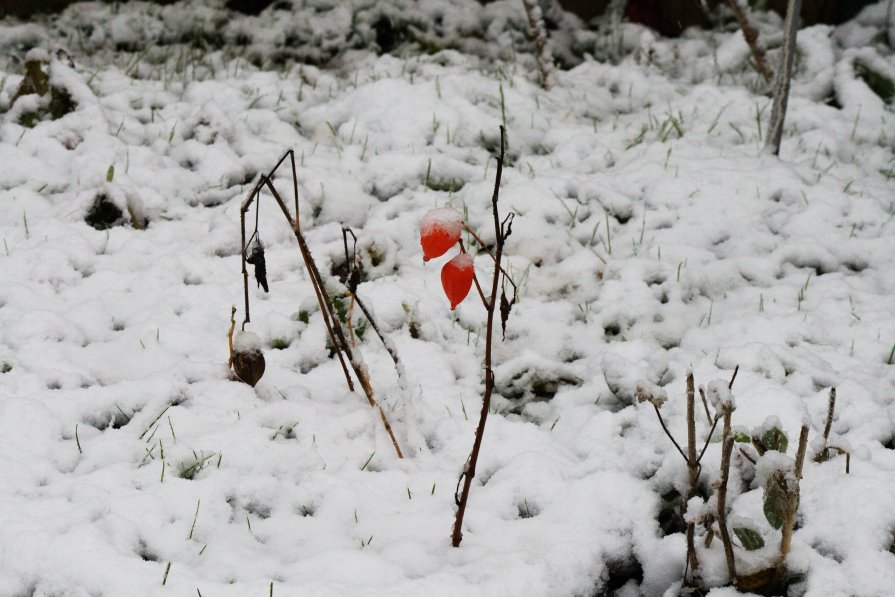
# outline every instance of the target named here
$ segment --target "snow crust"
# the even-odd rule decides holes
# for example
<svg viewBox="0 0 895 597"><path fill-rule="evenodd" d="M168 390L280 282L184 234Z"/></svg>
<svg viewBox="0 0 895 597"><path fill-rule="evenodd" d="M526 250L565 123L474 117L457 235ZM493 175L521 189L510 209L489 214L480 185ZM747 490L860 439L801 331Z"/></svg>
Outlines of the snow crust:
<svg viewBox="0 0 895 597"><path fill-rule="evenodd" d="M664 401L661 416L678 442L686 443L685 374L691 367L698 383L728 379L737 365L735 429L755 429L772 415L790 438L789 456L767 453L755 472L736 444L729 500L732 517L763 535L767 551L737 555L745 570L772 557L780 535L763 519L761 480L775 468L790 466L802 420L810 421L812 440L821 434L831 385L840 396L831 438L851 452L851 474L845 475L842 455L805 463L791 563L806 574L795 590L810 596L887 595L895 584L895 366L891 365L895 306L895 115L861 75L867 67L892 76L892 52L875 38L886 21L880 2L843 27L806 29L779 160L761 153L770 105L738 29L691 32L673 41L626 23L593 31L546 7L553 51L568 69L556 71L549 92L538 87L520 2L375 2L394 23L406 16L443 27L424 31L391 53L378 51L371 3L311 0L238 17L213 4L80 3L53 20L0 21L0 438L0 595L264 595L370 595L589 595L622 578L621 595L677 594L684 570L685 536L661 530L670 494L687 492L687 468L650 409L634 404L638 385ZM328 285L336 291L344 254L342 224L353 227L364 278L357 289L403 362L398 370L347 295L340 295L372 383L407 457L398 461L377 415L360 393L348 391L290 228L268 196L259 205L271 293L250 286L252 318L236 341L263 348L267 366L256 388L229 380L227 334L233 304L243 319L239 209L253 183L289 149L296 155L301 224ZM499 208L517 214L504 252L519 290L503 342L494 337L495 392L460 549L449 546L456 482L468 456L481 403L485 322L480 301L467 300L452 314L434 273L420 260L419 225L427 210L451 203L487 244L495 242L491 207L499 124L506 122L508 143ZM69 90L77 109L24 127L21 116L42 106L34 95L11 102L22 79L21 60L35 46L47 50L52 84ZM93 201L103 192L126 216L102 231L84 223ZM709 577L722 583L725 557L719 539L698 552ZM701 463L705 487L718 481L721 445L710 442ZM771 48L780 19L766 15L755 22ZM291 173L281 170L273 180L291 210ZM696 405L699 447L712 426Z"/></svg>

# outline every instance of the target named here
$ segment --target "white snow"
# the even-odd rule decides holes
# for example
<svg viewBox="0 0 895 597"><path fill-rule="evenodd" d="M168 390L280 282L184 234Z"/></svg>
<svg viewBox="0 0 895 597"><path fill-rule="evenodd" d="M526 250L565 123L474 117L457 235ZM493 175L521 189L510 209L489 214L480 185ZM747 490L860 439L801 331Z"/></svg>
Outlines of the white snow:
<svg viewBox="0 0 895 597"><path fill-rule="evenodd" d="M627 23L590 30L545 8L552 51L565 62L546 92L539 87L523 6L517 1L309 2L276 4L256 18L233 15L214 3L82 3L28 24L0 20L0 421L0 595L197 595L281 595L586 595L623 585L618 594L676 595L684 574L685 535L663 531L659 519L688 487L686 464L661 428L654 409L634 404L638 385L659 401L669 431L686 450L686 372L720 400L736 365L734 429L758 429L770 416L789 437L788 456L768 452L755 471L753 446L735 444L729 495L730 517L761 533L767 547L749 555L737 546L737 562L757 566L774 558L780 535L763 519L761 479L776 467L791 466L801 423L811 421L811 440L821 435L831 385L839 395L830 444L852 452L849 476L840 457L805 463L790 565L806 574L793 591L810 596L886 595L895 584L895 366L891 355L895 341L895 123L892 106L859 76L862 67L895 74L895 57L880 39L885 13L880 2L843 27L806 29L779 160L761 153L770 105L737 28L691 31L674 41ZM507 153L498 206L515 217L504 264L519 288L503 342L497 329L493 349L496 388L459 549L450 547L455 487L470 451L481 406L485 314L476 296L451 311L434 270L422 264L418 232L426 212L449 205L488 244L495 242L491 206L500 123L507 126ZM265 190L258 205L271 293L250 282L251 319L234 341L262 348L267 370L255 389L228 378L230 307L244 320L238 210L252 186L289 148L295 151L301 225L321 272L353 327L358 353L407 458L399 461L376 411L346 384L291 229ZM13 97L23 77L22 58L36 46L48 53L51 84L68 91L78 107L55 120L45 113L28 129L21 116L48 108L48 98ZM358 289L404 366L399 370L337 280L345 259L341 225L352 226L364 275ZM698 554L710 579L724 579L724 552L718 537L708 549L698 524ZM123 217L105 230L90 227L84 218L103 193ZM380 55L375 24L382 13L411 38ZM721 443L710 441L700 466L706 490L719 480ZM753 12L773 66L780 19ZM294 204L288 160L273 179L290 210ZM464 236L482 280L492 272L490 258ZM702 449L711 425L697 400L697 448Z"/></svg>

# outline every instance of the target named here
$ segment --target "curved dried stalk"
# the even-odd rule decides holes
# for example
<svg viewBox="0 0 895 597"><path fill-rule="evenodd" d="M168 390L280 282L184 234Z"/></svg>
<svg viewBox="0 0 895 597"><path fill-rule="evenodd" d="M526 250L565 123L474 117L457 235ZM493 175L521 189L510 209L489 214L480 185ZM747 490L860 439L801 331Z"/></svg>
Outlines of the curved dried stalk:
<svg viewBox="0 0 895 597"><path fill-rule="evenodd" d="M403 454L384 411L376 400L367 370L360 359L356 358L340 324L334 307L319 270L307 244L300 226L300 217L298 207L298 193L297 176L293 150L288 150L267 175L262 175L249 195L241 206L242 270L244 283L245 311L246 315L243 326L250 321L249 310L248 276L245 255L245 215L252 202L259 199L261 190L265 187L269 190L294 233L323 317L330 339L340 361L349 390L354 391L354 385L349 373L345 357L357 377L370 405L377 410L399 458L403 458ZM295 197L295 213L294 218L272 182L273 175L287 157L290 159Z"/></svg>

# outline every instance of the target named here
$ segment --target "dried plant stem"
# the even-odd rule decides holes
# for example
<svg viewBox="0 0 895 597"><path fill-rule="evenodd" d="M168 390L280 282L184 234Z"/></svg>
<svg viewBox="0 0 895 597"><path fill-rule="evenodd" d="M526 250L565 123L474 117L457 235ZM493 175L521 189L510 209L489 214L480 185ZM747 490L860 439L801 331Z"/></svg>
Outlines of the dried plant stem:
<svg viewBox="0 0 895 597"><path fill-rule="evenodd" d="M488 310L488 301L484 294L483 290L479 281L474 271L473 272L473 281L484 307ZM464 222L464 224L470 232L472 232L474 238L481 244L483 243L468 226ZM459 242L461 251L463 253L467 253L466 249L461 238ZM494 256L489 253L493 260Z"/></svg>
<svg viewBox="0 0 895 597"><path fill-rule="evenodd" d="M346 324L348 328L352 347L356 347L357 343L354 328L351 322L353 315L353 311L355 303L355 295L349 292L350 298L350 302L346 317Z"/></svg>
<svg viewBox="0 0 895 597"><path fill-rule="evenodd" d="M850 452L840 447L829 444L829 437L834 416L837 396L836 388L832 387L829 394L828 410L823 433L824 445L823 449L814 457L815 462L823 462L827 460L831 457L831 453L835 452L846 457L846 474L850 474Z"/></svg>
<svg viewBox="0 0 895 597"><path fill-rule="evenodd" d="M708 423L711 424L713 423L713 419L711 415L705 393L704 389L700 386L699 391L700 397L702 402L707 420Z"/></svg>
<svg viewBox="0 0 895 597"><path fill-rule="evenodd" d="M366 367L354 355L350 344L347 340L338 319L336 311L324 284L323 279L310 251L300 227L298 218L296 217L293 228L303 258L316 292L322 310L329 315L330 330L335 333L335 340L339 341L333 343L338 352L344 352L371 406L377 409L384 426L393 444L398 458L403 458L403 454L396 439L392 428L383 410L375 398L373 390ZM266 178L266 184L284 213L288 216L288 210L270 180Z"/></svg>
<svg viewBox="0 0 895 597"><path fill-rule="evenodd" d="M232 367L234 354L233 343L233 337L236 323L235 318L236 308L234 305L231 309L231 316L230 325L228 333L229 359L228 357L228 368Z"/></svg>
<svg viewBox="0 0 895 597"><path fill-rule="evenodd" d="M297 177L293 152L289 149L267 175L262 175L241 207L242 269L244 281L245 309L246 314L243 326L249 321L248 279L245 255L245 215L251 204L259 198L262 188L267 187L293 231L319 304L330 339L341 364L349 390L354 391L354 386L345 361L346 357L357 377L370 405L377 410L399 458L404 458L395 436L393 430L383 410L376 400L366 367L360 360L355 358L350 344L346 339L331 299L327 291L322 277L301 230L298 206L298 196ZM287 157L291 160L295 201L295 214L294 218L272 182L273 175Z"/></svg>
<svg viewBox="0 0 895 597"><path fill-rule="evenodd" d="M352 296L390 356L398 374L399 379L403 384L405 381L405 376L403 366L394 345L386 339L372 314L365 304L355 292Z"/></svg>
<svg viewBox="0 0 895 597"><path fill-rule="evenodd" d="M728 384L728 390L732 390L733 385L737 377L739 369L739 365L736 365L734 371Z"/></svg>
<svg viewBox="0 0 895 597"><path fill-rule="evenodd" d="M836 401L836 388L832 387L829 394L828 411L823 433L824 443L828 441L834 414Z"/></svg>
<svg viewBox="0 0 895 597"><path fill-rule="evenodd" d="M695 404L695 384L692 370L687 375L687 428L688 432L687 451L687 461L689 480L689 489L687 500L696 495L698 486L699 468L696 451ZM699 564L696 552L694 539L695 533L695 522L688 522L686 538L687 546L687 567L690 572L691 580L699 577ZM687 501L682 506L686 513Z"/></svg>
<svg viewBox="0 0 895 597"><path fill-rule="evenodd" d="M547 34L542 12L537 0L522 0L529 24L530 34L534 40L539 71L539 77L541 86L545 89L549 89L551 83L550 76L553 70L553 57L548 44Z"/></svg>
<svg viewBox="0 0 895 597"><path fill-rule="evenodd" d="M515 292L516 286L511 277L498 261L494 254L491 253L486 244L464 220L463 225L466 230L479 245L483 251L489 255L497 268L499 268L504 277L504 279L510 282ZM461 239L461 248L465 252Z"/></svg>
<svg viewBox="0 0 895 597"><path fill-rule="evenodd" d="M718 491L718 511L717 515L721 534L730 581L734 582L736 578L736 571L733 547L727 524L727 514L726 510L727 500L727 491L732 453L734 441L731 435L731 427L732 409L728 406L724 411L723 441L721 469L721 479Z"/></svg>
<svg viewBox="0 0 895 597"><path fill-rule="evenodd" d="M666 425L659 409L654 403L653 405L656 413L659 420L661 426L667 437L671 440L673 444L681 455L685 462L689 462L687 456L683 450L670 432Z"/></svg>
<svg viewBox="0 0 895 597"><path fill-rule="evenodd" d="M500 263L506 237L509 236L512 214L501 223L499 217L498 208L499 190L504 160L505 128L500 126L500 153L497 159L497 167L492 202L492 210L496 241L495 262L490 295L490 299L486 304L487 318L485 339L486 339L484 367L484 391L482 407L472 450L461 475L463 490L454 496L458 507L452 531L452 547L458 547L462 540L462 525L472 483L475 476L476 466L482 443L494 385L494 374L492 368L492 353L494 318L501 273Z"/></svg>
<svg viewBox="0 0 895 597"><path fill-rule="evenodd" d="M784 517L784 521L782 529L782 537L780 547L780 558L779 569L781 573L784 567L786 558L790 550L795 518L799 495L799 483L802 476L803 466L806 452L809 429L807 425L803 425L801 429L795 464L794 481L787 484L788 502L788 507Z"/></svg>
<svg viewBox="0 0 895 597"><path fill-rule="evenodd" d="M799 25L801 5L801 0L788 0L784 28L784 38L780 65L777 70L771 118L764 150L775 155L779 155L781 141L795 56L797 32Z"/></svg>
<svg viewBox="0 0 895 597"><path fill-rule="evenodd" d="M742 7L737 0L726 0L727 4L733 13L740 28L754 60L756 69L764 79L766 83L771 83L772 77L765 59L765 51L757 45L758 35L758 31L750 22Z"/></svg>

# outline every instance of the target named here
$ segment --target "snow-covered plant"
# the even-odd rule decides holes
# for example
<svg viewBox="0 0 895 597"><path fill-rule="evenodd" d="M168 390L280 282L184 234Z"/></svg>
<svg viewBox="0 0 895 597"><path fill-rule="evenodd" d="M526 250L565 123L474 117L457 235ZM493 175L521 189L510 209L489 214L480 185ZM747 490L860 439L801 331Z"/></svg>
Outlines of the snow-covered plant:
<svg viewBox="0 0 895 597"><path fill-rule="evenodd" d="M639 381L635 391L638 402L649 402L655 410L662 428L687 463L689 476L689 492L681 502L681 518L687 525L687 555L685 584L689 589L703 590L708 583L701 576L694 534L698 525L703 525L707 532L705 544L707 549L715 535L721 535L729 582L740 589L765 593L783 590L791 577L786 562L792 539L808 436L808 426L802 426L795 457L785 455L790 441L778 417L770 416L750 433L734 430L731 418L737 406L731 390L738 371L737 367L730 381L716 380L699 389L707 419L711 426L701 452L696 456L695 431L695 386L692 373L687 374L687 416L688 440L686 453L671 434L662 417L660 409L667 398L664 389ZM779 550L765 550L765 539L757 524L745 517L735 516L728 522L728 489L735 443L750 444L755 452L751 455L742 446L739 450L742 467L752 466L755 487L761 489L763 514L771 528L780 531ZM713 495L704 501L700 494L701 461L717 426L723 420L721 439L721 463L718 481L712 484ZM831 419L835 401L835 392L831 392L831 402L828 414L828 424ZM745 570L737 572L737 554ZM732 534L739 542L734 544ZM818 455L823 454L821 445Z"/></svg>
<svg viewBox="0 0 895 597"><path fill-rule="evenodd" d="M475 232L462 218L459 213L449 207L430 210L421 221L420 235L424 261L439 257L455 246L459 246L460 252L444 265L441 272L442 284L453 311L465 298L474 282L487 314L484 366L484 391L482 407L472 450L458 481L455 501L458 507L452 533L452 545L457 548L462 540L462 524L482 442L494 386L492 351L494 322L499 300L499 314L503 331L516 298L515 291L516 285L501 265L505 241L511 234L514 214L510 213L501 220L498 209L499 191L504 160L505 130L500 126L500 152L497 158L497 167L492 200L492 210L495 238L495 246L493 254ZM475 275L473 259L467 252L460 237L463 229L467 230L494 262L490 293L486 296ZM501 280L511 285L514 291L512 300L507 299L505 289L501 291L498 299L498 290L502 288Z"/></svg>
<svg viewBox="0 0 895 597"><path fill-rule="evenodd" d="M664 391L646 382L638 382L635 394L639 402L649 402L653 407L663 430L687 464L689 487L686 495L681 501L680 515L686 522L686 538L687 550L685 570L685 581L689 587L697 587L701 585L700 566L695 546L695 534L697 518L690 510L690 504L697 498L701 466L700 461L708 445L708 439L698 457L696 451L695 392L695 383L692 371L688 371L686 380L687 392L687 449L686 454L665 424L660 410L667 397Z"/></svg>

